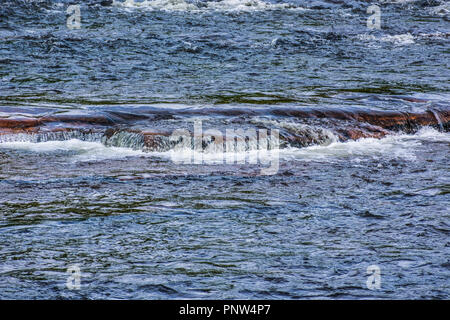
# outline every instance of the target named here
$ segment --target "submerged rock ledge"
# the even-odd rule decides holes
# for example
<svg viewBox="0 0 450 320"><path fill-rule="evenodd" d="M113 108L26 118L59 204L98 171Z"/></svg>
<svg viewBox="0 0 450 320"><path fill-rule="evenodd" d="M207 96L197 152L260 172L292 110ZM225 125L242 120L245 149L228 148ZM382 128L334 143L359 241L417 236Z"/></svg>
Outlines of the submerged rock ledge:
<svg viewBox="0 0 450 320"><path fill-rule="evenodd" d="M331 139L342 141L355 140L362 138L380 138L397 132L412 133L425 126L430 126L443 131L450 131L450 108L442 108L430 109L423 112L411 113L395 111L369 110L354 108L337 109L333 108L278 108L260 109L242 108L162 109L154 108L138 114L109 111L93 114L58 114L34 118L18 117L0 118L0 141L31 141L36 142L56 140L65 140L75 138L92 141L102 141L105 145L127 147L149 151L156 150L161 151L171 149L177 143L169 139L173 131L160 125L174 119L183 123L192 123L192 117L213 117L227 121L248 129L248 127L279 130L281 147L291 146L300 147L325 143ZM207 145L215 140L203 134L203 144ZM255 117L270 119L270 121L258 122ZM245 135L236 139L249 140Z"/></svg>

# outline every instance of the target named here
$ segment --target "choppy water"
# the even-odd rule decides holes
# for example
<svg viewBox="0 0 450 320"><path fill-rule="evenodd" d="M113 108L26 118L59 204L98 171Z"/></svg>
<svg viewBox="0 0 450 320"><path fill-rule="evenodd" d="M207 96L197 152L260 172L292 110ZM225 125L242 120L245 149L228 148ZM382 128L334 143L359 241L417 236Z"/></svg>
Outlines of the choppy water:
<svg viewBox="0 0 450 320"><path fill-rule="evenodd" d="M177 0L125 1L80 1L81 29L68 30L66 9L73 1L3 0L0 6L0 120L24 121L18 128L0 127L0 298L133 298L138 299L191 298L295 299L302 298L450 298L449 146L448 120L438 113L449 109L450 8L447 1L393 1L381 3L381 30L366 28L368 1ZM193 130L195 120L203 120L203 129L279 129L282 143L278 151L279 167L276 175L260 175L262 164L226 164L217 149L202 153L206 164L182 163L191 160L190 145L176 149L163 134L178 129ZM315 108L435 114L436 126L390 129L346 119L302 119L292 114L293 110L310 110ZM368 265L378 265L381 270L381 288L375 291L366 287ZM77 264L81 271L81 290L68 290L66 268ZM25 120L67 116L66 120L28 129ZM348 136L347 127L383 135L355 140ZM73 120L75 116L100 118L96 121ZM151 140L143 132L158 133ZM253 146L249 140L244 153Z"/></svg>

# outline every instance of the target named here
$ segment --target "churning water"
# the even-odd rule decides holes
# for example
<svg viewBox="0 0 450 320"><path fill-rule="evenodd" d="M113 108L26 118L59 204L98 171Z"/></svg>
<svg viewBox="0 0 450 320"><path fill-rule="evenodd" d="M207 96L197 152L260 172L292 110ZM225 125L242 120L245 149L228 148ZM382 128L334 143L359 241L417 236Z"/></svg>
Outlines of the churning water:
<svg viewBox="0 0 450 320"><path fill-rule="evenodd" d="M368 28L368 1L214 0L79 1L81 28L68 29L66 9L77 1L2 0L0 10L0 298L138 299L189 298L295 299L302 298L450 298L450 280L449 74L450 8L447 1L380 1L381 28ZM66 269L77 264L81 272L80 290L68 290ZM368 290L366 269L373 264L381 269L380 289ZM186 130L193 139L181 142L170 135L176 130ZM276 173L262 176L261 170L277 159ZM267 133L267 150L259 150L259 133ZM225 136L228 129L244 130L231 141ZM201 122L204 137L196 135L196 125ZM218 141L216 132L223 133L224 141Z"/></svg>

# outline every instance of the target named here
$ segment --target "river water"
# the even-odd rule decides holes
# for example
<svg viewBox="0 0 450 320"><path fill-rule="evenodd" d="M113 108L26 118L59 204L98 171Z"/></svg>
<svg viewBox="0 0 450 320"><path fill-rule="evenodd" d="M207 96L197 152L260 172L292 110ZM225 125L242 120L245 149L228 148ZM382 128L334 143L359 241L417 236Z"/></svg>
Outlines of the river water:
<svg viewBox="0 0 450 320"><path fill-rule="evenodd" d="M449 165L450 135L448 128L449 92L450 8L447 1L369 1L227 0L79 1L80 29L67 24L74 11L66 11L75 1L23 0L1 0L0 15L0 299L266 299L450 299L450 188ZM196 134L197 126L224 134L229 129L268 131L268 150L261 150L245 136L245 146L232 154L234 161L229 163L220 148L204 150L204 140L193 154L191 145L173 146L167 135L179 129ZM299 110L342 110L346 112L420 114L434 115L435 125L396 127L326 116L305 119L293 113ZM380 28L368 28L368 8L372 3L380 7ZM69 290L67 268L79 268L80 289ZM379 283L371 286L369 265L380 271ZM261 174L271 164L277 164L274 173ZM235 160L249 159L249 153L259 157L257 162ZM280 139L271 139L274 129L279 130Z"/></svg>

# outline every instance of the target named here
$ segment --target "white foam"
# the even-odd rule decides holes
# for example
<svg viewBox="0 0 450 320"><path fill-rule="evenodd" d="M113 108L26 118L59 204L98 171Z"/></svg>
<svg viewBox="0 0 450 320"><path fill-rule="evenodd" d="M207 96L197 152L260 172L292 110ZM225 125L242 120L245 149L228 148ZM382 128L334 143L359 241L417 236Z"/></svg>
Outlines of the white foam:
<svg viewBox="0 0 450 320"><path fill-rule="evenodd" d="M354 141L342 142L334 142L325 146L313 146L305 148L290 148L282 151L283 156L281 158L287 159L321 160L347 159L351 158L356 161L369 158L376 159L393 159L416 160L416 155L417 147L429 141L450 142L450 134L438 131L431 128L424 128L413 135L403 134L395 135L391 135L381 139L371 138L365 138Z"/></svg>
<svg viewBox="0 0 450 320"><path fill-rule="evenodd" d="M401 46L406 45L413 44L415 43L414 38L414 36L409 33L405 34L393 35L380 36L378 36L367 34L362 34L358 35L358 39L364 41L371 41L386 42L391 43L397 46Z"/></svg>
<svg viewBox="0 0 450 320"><path fill-rule="evenodd" d="M40 153L66 152L68 157L74 161L97 161L109 159L117 159L140 156L165 158L180 163L188 163L194 156L205 164L217 164L224 163L224 159L231 156L239 159L238 163L247 163L256 159L268 163L279 156L281 160L321 160L332 161L342 159L358 161L364 158L381 159L389 159L396 158L408 160L415 160L417 147L432 141L439 142L450 142L450 133L440 132L431 128L424 128L413 135L402 134L396 135L391 135L381 139L369 138L345 142L333 142L327 145L313 146L302 148L292 148L269 150L238 151L233 153L211 152L193 153L191 149L184 148L162 152L146 152L120 147L109 147L99 142L92 142L75 139L60 141L33 142L25 141L9 141L0 143L0 148L5 149L23 150Z"/></svg>
<svg viewBox="0 0 450 320"><path fill-rule="evenodd" d="M286 3L281 3L275 4L269 3L259 0L221 0L223 1L211 2L207 2L208 8L221 11L258 11L265 10L288 9L301 9L303 8L293 6L292 4Z"/></svg>
<svg viewBox="0 0 450 320"><path fill-rule="evenodd" d="M142 1L132 0L128 0L124 1L114 0L113 5L120 7L138 9L169 11L203 11L207 10L218 11L254 11L271 10L284 9L305 10L304 8L288 3L280 3L276 4L270 3L260 0L232 0L210 1L201 2L202 6L197 6L194 1L191 3L184 0L146 0Z"/></svg>
<svg viewBox="0 0 450 320"><path fill-rule="evenodd" d="M429 10L431 14L439 16L445 16L449 14L450 12L450 3L448 2L446 2L441 5L433 7L432 6Z"/></svg>
<svg viewBox="0 0 450 320"><path fill-rule="evenodd" d="M295 160L306 161L331 161L347 160L359 162L363 159L401 159L409 161L416 160L417 147L431 141L450 142L450 133L446 133L440 132L432 128L424 128L412 135L405 134L391 135L381 139L371 138L365 138L354 141L342 142L334 141L327 145L317 145L304 148L296 148L292 147L288 148L264 151L255 150L235 152L235 158L241 161L236 163L249 163L249 159L260 162L267 163L272 161L278 158L285 161ZM163 152L154 152L153 154L160 157L170 159L178 163L192 163L194 157L201 160L203 164L219 164L226 163L226 158L232 156L230 153L226 154L211 152L207 153L199 153L187 148Z"/></svg>
<svg viewBox="0 0 450 320"><path fill-rule="evenodd" d="M150 1L146 0L141 2L133 0L128 0L124 1L114 0L113 5L115 6L127 8L141 8L151 10L177 11L185 11L194 10L198 9L198 7L183 0L154 0Z"/></svg>
<svg viewBox="0 0 450 320"><path fill-rule="evenodd" d="M421 129L415 134L413 135L404 135L398 136L402 139L407 141L410 140L430 141L445 142L450 142L450 133L446 132L441 132L435 129L429 127L425 127Z"/></svg>
<svg viewBox="0 0 450 320"><path fill-rule="evenodd" d="M193 164L197 163L209 165L227 164L254 164L261 163L266 164L271 162L276 159L278 159L283 149L265 150L255 150L231 152L202 152L194 151L191 149L184 148L177 150L171 150L164 152L152 152L153 155L163 158L172 160L173 162L181 164Z"/></svg>
<svg viewBox="0 0 450 320"><path fill-rule="evenodd" d="M5 142L0 143L0 148L7 149L22 150L40 153L65 152L75 161L95 161L99 160L123 158L131 156L141 156L146 155L144 152L127 148L112 147L108 147L99 142L92 142L75 139L69 139L71 140L38 142L23 141Z"/></svg>
<svg viewBox="0 0 450 320"><path fill-rule="evenodd" d="M446 40L450 37L450 33L448 32L441 32L437 31L439 32L429 33L420 33L417 35L421 38L426 39L433 39Z"/></svg>

